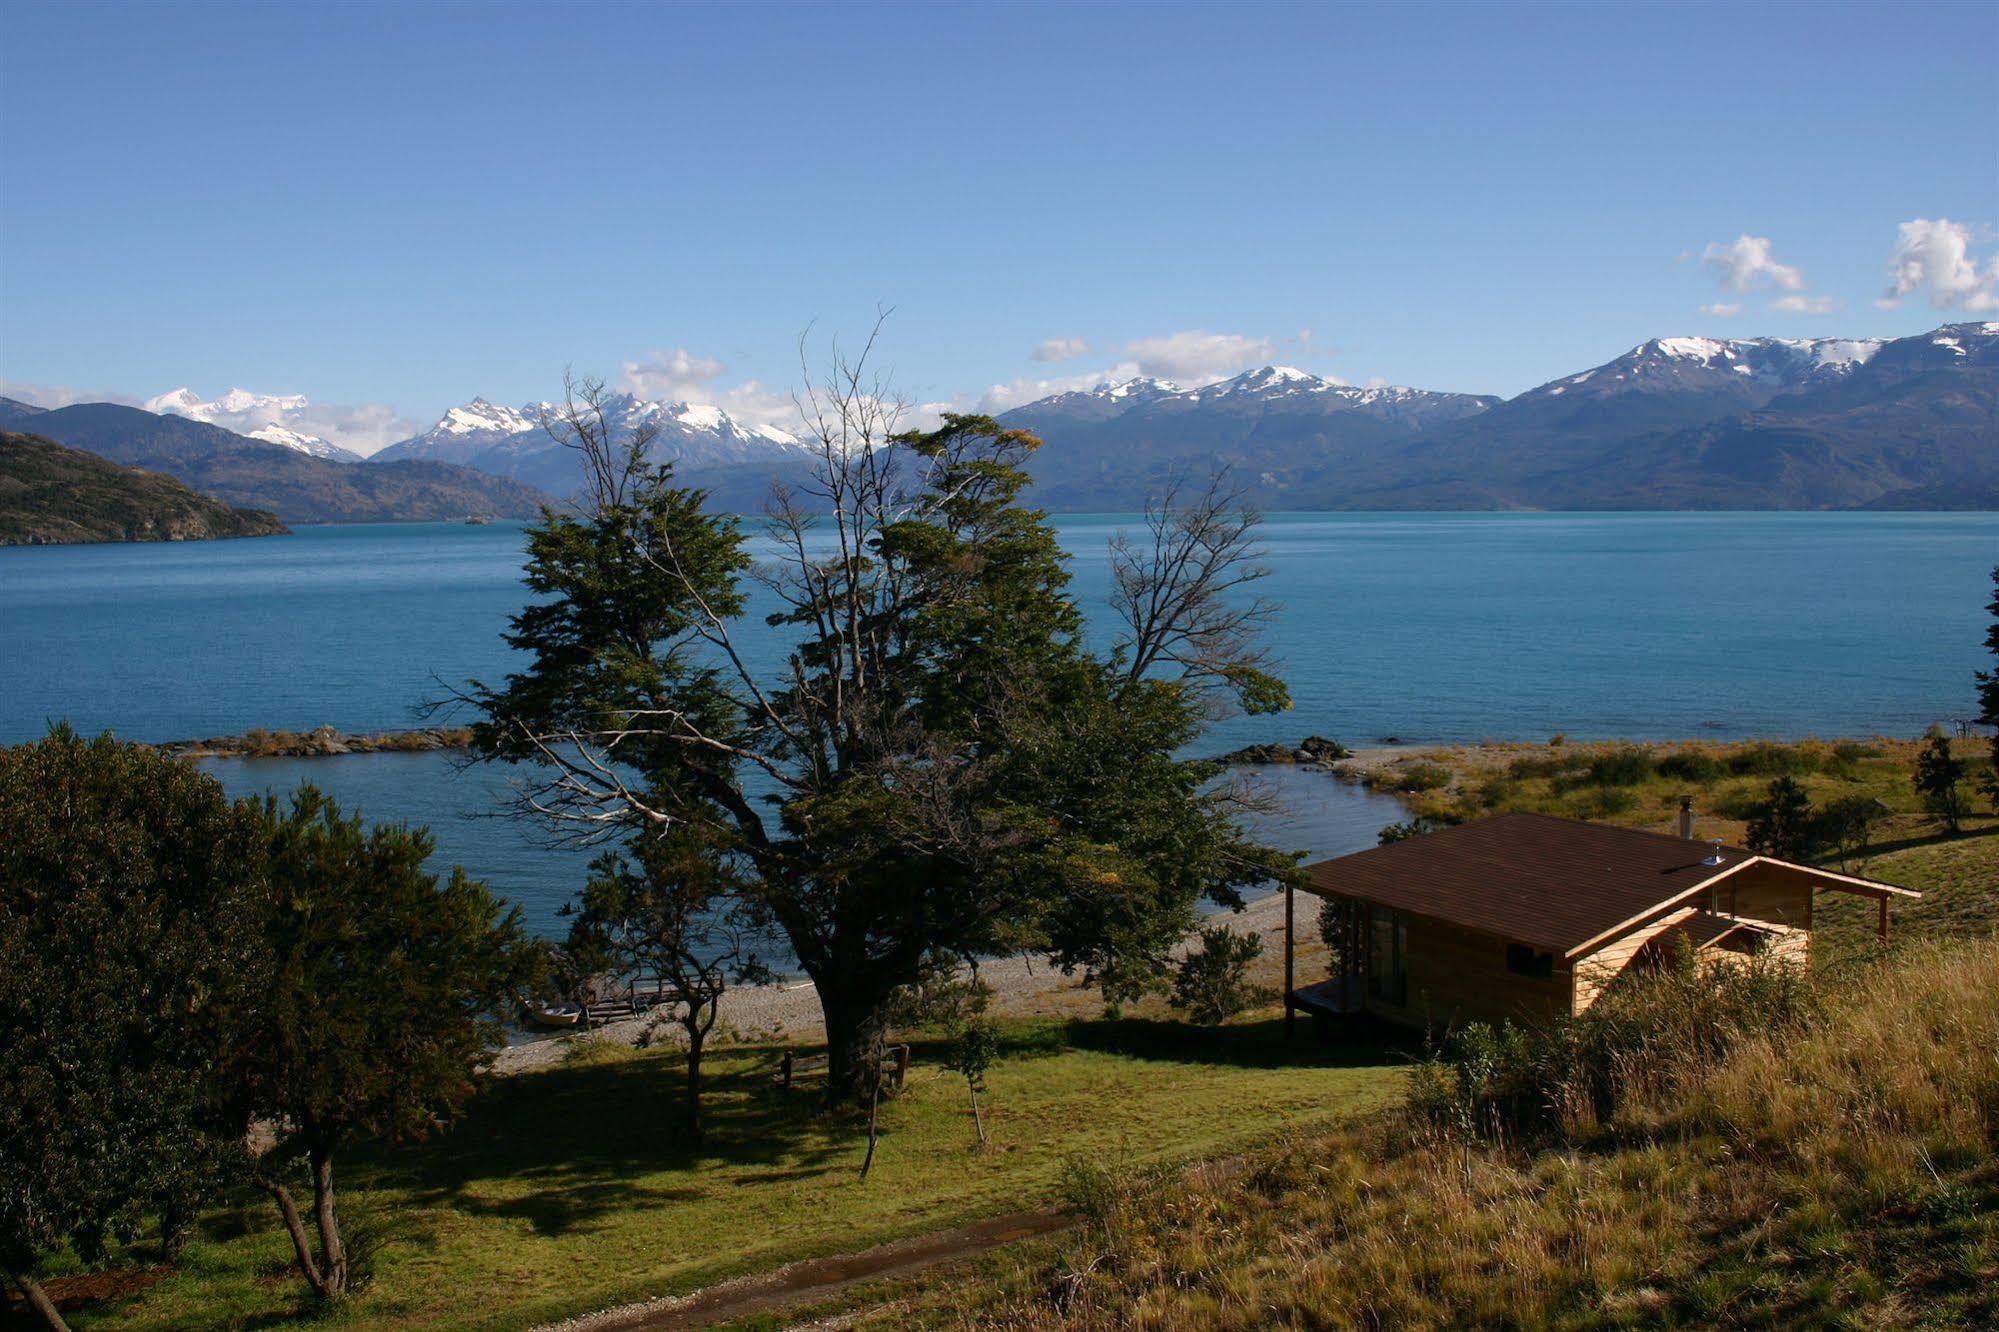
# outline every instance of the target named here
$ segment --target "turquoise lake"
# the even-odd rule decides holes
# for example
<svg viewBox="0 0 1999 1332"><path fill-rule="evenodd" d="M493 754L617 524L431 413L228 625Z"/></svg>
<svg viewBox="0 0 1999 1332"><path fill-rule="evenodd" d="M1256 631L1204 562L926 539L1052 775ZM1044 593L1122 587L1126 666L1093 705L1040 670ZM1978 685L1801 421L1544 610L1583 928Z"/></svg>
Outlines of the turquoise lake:
<svg viewBox="0 0 1999 1332"><path fill-rule="evenodd" d="M1264 594L1282 607L1271 633L1297 706L1289 716L1221 721L1203 750L1317 733L1362 745L1391 735L1407 742L1570 736L1643 738L1903 734L1970 715L1999 536L1999 514L1618 514L1277 514L1267 522ZM33 738L53 719L151 741L240 732L254 726L364 730L406 726L452 682L504 676L510 657L499 635L522 599L518 524L307 527L288 537L221 542L0 550L0 742ZM578 856L539 848L525 830L490 818L505 775L431 755L210 763L233 792L284 789L308 777L374 818L430 823L443 858L461 863L519 901L543 929L575 886ZM1265 831L1294 848L1324 855L1366 846L1399 807L1311 773L1275 777L1290 812ZM1071 517L1058 520L1085 609L1101 613L1107 584L1107 542L1130 518Z"/></svg>

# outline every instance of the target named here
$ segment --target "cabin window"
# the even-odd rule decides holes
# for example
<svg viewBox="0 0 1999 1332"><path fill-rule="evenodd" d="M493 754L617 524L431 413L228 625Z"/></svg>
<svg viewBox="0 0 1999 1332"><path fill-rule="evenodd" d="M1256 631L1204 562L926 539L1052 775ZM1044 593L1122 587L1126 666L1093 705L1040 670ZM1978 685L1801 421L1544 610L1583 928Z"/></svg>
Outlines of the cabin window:
<svg viewBox="0 0 1999 1332"><path fill-rule="evenodd" d="M1529 945L1508 944L1506 950L1506 964L1508 972L1538 979L1550 979L1554 970L1554 956L1550 953L1537 951Z"/></svg>
<svg viewBox="0 0 1999 1332"><path fill-rule="evenodd" d="M1380 906L1370 906L1368 993L1372 997L1399 1005L1406 1003L1407 985L1406 969L1407 921L1401 914Z"/></svg>

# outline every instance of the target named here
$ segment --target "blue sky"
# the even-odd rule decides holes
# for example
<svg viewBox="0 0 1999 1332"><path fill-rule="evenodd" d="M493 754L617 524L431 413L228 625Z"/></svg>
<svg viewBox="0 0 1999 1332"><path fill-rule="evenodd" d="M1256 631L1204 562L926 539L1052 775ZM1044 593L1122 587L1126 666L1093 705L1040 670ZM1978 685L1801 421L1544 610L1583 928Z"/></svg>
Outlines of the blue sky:
<svg viewBox="0 0 1999 1332"><path fill-rule="evenodd" d="M1347 379L1510 394L1662 334L1882 336L1972 317L1999 301L1999 7L1990 4L1477 6L55 5L9 0L0 63L0 392L146 396L177 386L308 394L329 431L367 448L476 394L514 403L552 392L565 367L754 411L794 382L800 329L863 332L878 304L895 307L883 345L900 387L918 400L1001 406L1067 380L1133 367L1193 379L1272 359ZM1900 243L1908 291L1880 306Z"/></svg>

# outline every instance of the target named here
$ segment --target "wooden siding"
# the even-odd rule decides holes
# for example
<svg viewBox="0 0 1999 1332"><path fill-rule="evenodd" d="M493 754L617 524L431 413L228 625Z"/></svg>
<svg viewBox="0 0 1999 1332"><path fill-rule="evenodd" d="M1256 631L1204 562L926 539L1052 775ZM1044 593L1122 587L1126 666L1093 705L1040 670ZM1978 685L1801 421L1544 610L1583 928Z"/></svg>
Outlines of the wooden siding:
<svg viewBox="0 0 1999 1332"><path fill-rule="evenodd" d="M1573 1011L1580 1014L1600 997L1604 989L1636 961L1640 952L1662 934L1694 915L1697 909L1711 911L1768 929L1767 953L1802 966L1808 965L1814 894L1810 883L1772 868L1752 866L1713 886L1695 904L1678 908L1632 928L1573 961L1575 977ZM1748 955L1717 946L1702 949L1702 957L1744 958Z"/></svg>
<svg viewBox="0 0 1999 1332"><path fill-rule="evenodd" d="M1539 1020L1571 1010L1572 977L1568 966L1556 956L1552 976L1541 980L1507 970L1507 939L1412 913L1406 913L1406 1002L1399 1005L1370 996L1366 1009L1392 1021L1437 1027L1460 1025L1470 1021Z"/></svg>
<svg viewBox="0 0 1999 1332"><path fill-rule="evenodd" d="M1668 913L1640 926L1606 943L1593 952L1574 960L1573 1012L1579 1014L1591 1006L1607 986L1635 962L1640 951L1668 930L1697 913L1693 907L1685 907Z"/></svg>
<svg viewBox="0 0 1999 1332"><path fill-rule="evenodd" d="M1813 925L1813 888L1809 882L1783 873L1776 867L1754 865L1712 886L1707 909L1729 916L1809 931Z"/></svg>

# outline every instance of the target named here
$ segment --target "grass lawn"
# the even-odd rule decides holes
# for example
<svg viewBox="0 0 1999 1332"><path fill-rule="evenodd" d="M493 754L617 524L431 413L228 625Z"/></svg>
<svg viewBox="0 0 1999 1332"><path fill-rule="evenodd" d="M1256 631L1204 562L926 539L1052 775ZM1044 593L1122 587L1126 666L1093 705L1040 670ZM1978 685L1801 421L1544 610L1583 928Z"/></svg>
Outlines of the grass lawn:
<svg viewBox="0 0 1999 1332"><path fill-rule="evenodd" d="M773 1049L725 1050L711 1060L708 1145L694 1148L675 1129L680 1065L671 1052L600 1051L557 1068L494 1081L447 1136L382 1157L345 1162L343 1205L352 1232L385 1242L374 1257L374 1282L329 1320L351 1326L516 1328L642 1298L691 1290L722 1278L1055 1201L1070 1158L1151 1163L1223 1154L1290 1128L1328 1124L1392 1102L1405 1086L1404 1059L1386 1050L1333 1051L1307 1041L1285 1044L1273 1019L1207 1032L1159 1021L1013 1021L984 1098L993 1147L976 1151L963 1084L920 1045L907 1091L883 1110L884 1138L870 1179L856 1178L866 1139L856 1120L818 1115L808 1094L781 1098L770 1085ZM268 1326L308 1314L273 1207L260 1197L207 1216L177 1270L132 1299L77 1311L78 1327ZM143 1245L131 1261L158 1261Z"/></svg>

